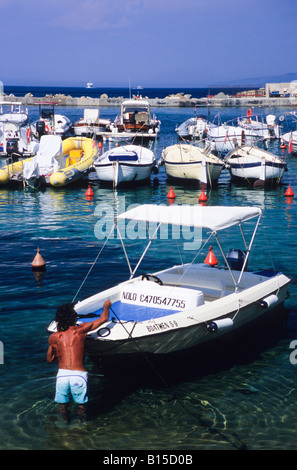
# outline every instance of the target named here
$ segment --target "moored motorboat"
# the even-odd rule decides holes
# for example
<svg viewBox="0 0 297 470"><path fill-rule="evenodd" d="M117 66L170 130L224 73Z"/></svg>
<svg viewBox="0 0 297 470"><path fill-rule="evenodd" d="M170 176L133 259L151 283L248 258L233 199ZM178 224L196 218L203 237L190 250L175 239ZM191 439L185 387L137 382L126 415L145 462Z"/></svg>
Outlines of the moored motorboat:
<svg viewBox="0 0 297 470"><path fill-rule="evenodd" d="M151 111L149 101L142 99L129 99L123 101L121 105L121 111L120 115L116 117L110 128L111 132L108 132L103 136L108 139L115 140L116 138L121 139L136 139L142 141L156 139L159 135L161 122L157 118L155 115L151 115Z"/></svg>
<svg viewBox="0 0 297 470"><path fill-rule="evenodd" d="M282 177L283 173L287 168L286 163L283 159L263 149L253 146L246 145L232 150L226 155L225 160L226 166L229 170L232 178L246 183L258 186L263 186L269 183L279 183Z"/></svg>
<svg viewBox="0 0 297 470"><path fill-rule="evenodd" d="M88 108L84 110L84 115L81 119L74 122L72 126L73 133L77 136L93 137L95 136L97 138L101 136L105 133L110 131L111 119L106 119L100 118L99 112L98 108Z"/></svg>
<svg viewBox="0 0 297 470"><path fill-rule="evenodd" d="M210 129L207 135L207 143L211 148L212 150L221 154L225 154L231 150L237 147L241 146L245 144L250 145L255 145L261 141L266 142L268 138L268 133L266 138L260 138L258 132L252 129L245 129L239 126L234 126L226 124L222 124L224 125L217 126Z"/></svg>
<svg viewBox="0 0 297 470"><path fill-rule="evenodd" d="M199 115L188 119L178 126L176 127L176 131L179 137L180 138L186 140L201 140L207 137L207 133L211 127L215 127L215 125L207 121L207 117L203 115Z"/></svg>
<svg viewBox="0 0 297 470"><path fill-rule="evenodd" d="M62 187L77 181L85 176L90 170L97 156L97 149L93 139L72 137L62 141L61 137L53 135L41 136L39 148L35 156L27 159L14 162L0 169L0 185L15 184L19 184L36 188L45 185L49 185L55 187Z"/></svg>
<svg viewBox="0 0 297 470"><path fill-rule="evenodd" d="M15 160L32 156L37 149L37 142L31 134L29 119L28 110L23 108L21 102L4 102L0 104L0 156L11 158Z"/></svg>
<svg viewBox="0 0 297 470"><path fill-rule="evenodd" d="M166 173L169 179L187 180L191 180L199 183L202 188L216 184L223 168L224 168L224 162L212 153L209 148L201 149L198 147L190 144L180 143L165 148L162 153L160 164L164 164Z"/></svg>
<svg viewBox="0 0 297 470"><path fill-rule="evenodd" d="M242 117L238 118L237 122L238 126L242 127L243 129L252 130L258 134L259 138L266 139L279 139L281 134L281 126L277 123L277 119L275 115L270 114L266 116L265 121L264 118L257 115L253 115L251 108L247 112L247 116Z"/></svg>
<svg viewBox="0 0 297 470"><path fill-rule="evenodd" d="M57 135L63 138L65 138L69 132L72 124L70 120L67 116L60 114L55 114L55 107L58 103L50 102L39 102L39 119L31 124L31 131L35 138L40 139L42 135Z"/></svg>
<svg viewBox="0 0 297 470"><path fill-rule="evenodd" d="M76 303L75 308L78 315L78 324L99 317L105 301L109 298L112 303L109 320L86 336L86 352L95 362L105 358L126 359L141 354L160 356L183 351L215 340L232 331L233 334L261 318L269 318L274 309L280 309L286 297L290 280L285 274L264 270L247 270L262 212L258 207L237 207L186 205L173 205L169 206L149 204L135 207L117 216L110 236L114 238L115 229L126 256L130 273L129 279ZM192 263L184 263L159 270L151 274L136 275L144 258L153 242L162 243L162 230L170 225L180 228L185 227L197 233L193 236L197 243ZM128 257L128 240L124 241L126 231L131 224L141 230L142 238L147 238L147 245L133 270ZM215 239L222 256L213 262L208 257L202 262L196 262L203 249L209 243L211 236ZM237 229L245 251L230 249L230 231L233 227ZM48 325L48 332L55 332L57 326L54 320ZM174 242L174 251L181 257L180 251L176 250L177 236L171 235ZM208 233L205 243L202 245L204 230ZM228 230L226 238L222 243L224 230ZM135 238L132 245L135 249ZM167 237L166 246L170 243Z"/></svg>
<svg viewBox="0 0 297 470"><path fill-rule="evenodd" d="M136 183L147 180L150 178L152 171L157 172L156 162L156 158L153 151L143 146L130 144L115 147L105 152L95 161L94 165L96 173L100 182L113 184L113 187L117 187L121 184L128 183Z"/></svg>

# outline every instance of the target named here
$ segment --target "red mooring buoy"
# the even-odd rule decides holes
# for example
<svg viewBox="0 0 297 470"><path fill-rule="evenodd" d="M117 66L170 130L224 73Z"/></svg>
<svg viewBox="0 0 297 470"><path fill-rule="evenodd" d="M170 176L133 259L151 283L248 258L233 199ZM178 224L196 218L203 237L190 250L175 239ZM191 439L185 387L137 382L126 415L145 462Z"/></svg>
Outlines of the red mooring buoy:
<svg viewBox="0 0 297 470"><path fill-rule="evenodd" d="M170 187L170 191L168 192L167 197L169 199L175 199L176 197L176 196L173 190L173 187Z"/></svg>
<svg viewBox="0 0 297 470"><path fill-rule="evenodd" d="M205 202L207 201L207 197L205 193L203 187L200 195L198 199L199 202Z"/></svg>
<svg viewBox="0 0 297 470"><path fill-rule="evenodd" d="M39 248L37 249L37 253L34 258L32 262L32 270L35 271L45 271L46 267L46 263L41 254Z"/></svg>
<svg viewBox="0 0 297 470"><path fill-rule="evenodd" d="M94 194L92 190L90 185L89 185L87 190L85 194L85 196L90 197L94 196Z"/></svg>
<svg viewBox="0 0 297 470"><path fill-rule="evenodd" d="M218 264L218 261L212 250L212 246L209 247L209 252L204 262L205 264L209 264L210 266L214 266Z"/></svg>
<svg viewBox="0 0 297 470"><path fill-rule="evenodd" d="M294 195L294 193L292 189L290 183L289 186L286 192L285 191L285 196L288 197L293 197Z"/></svg>

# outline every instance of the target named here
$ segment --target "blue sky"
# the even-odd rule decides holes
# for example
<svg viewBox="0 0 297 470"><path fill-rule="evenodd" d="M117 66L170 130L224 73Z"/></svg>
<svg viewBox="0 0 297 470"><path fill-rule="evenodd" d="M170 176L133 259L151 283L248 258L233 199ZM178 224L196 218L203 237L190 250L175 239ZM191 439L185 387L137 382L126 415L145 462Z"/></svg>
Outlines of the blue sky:
<svg viewBox="0 0 297 470"><path fill-rule="evenodd" d="M237 81L239 85L244 78L278 75L297 71L297 49L296 45L297 15L297 0L107 0L0 0L1 30L1 69L0 80L6 85L34 85L85 86L87 81L93 81L95 86L128 86L130 77L131 86L141 85L145 87L199 87Z"/></svg>

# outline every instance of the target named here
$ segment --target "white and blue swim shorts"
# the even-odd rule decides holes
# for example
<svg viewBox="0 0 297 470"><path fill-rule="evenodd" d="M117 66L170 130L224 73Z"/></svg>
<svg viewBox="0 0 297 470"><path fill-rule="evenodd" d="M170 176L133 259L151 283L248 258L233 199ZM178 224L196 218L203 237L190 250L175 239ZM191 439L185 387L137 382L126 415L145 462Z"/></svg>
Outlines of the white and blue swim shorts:
<svg viewBox="0 0 297 470"><path fill-rule="evenodd" d="M88 375L86 371L82 371L63 369L59 369L56 380L56 389L55 402L62 404L70 402L71 396L76 404L83 404L88 402Z"/></svg>

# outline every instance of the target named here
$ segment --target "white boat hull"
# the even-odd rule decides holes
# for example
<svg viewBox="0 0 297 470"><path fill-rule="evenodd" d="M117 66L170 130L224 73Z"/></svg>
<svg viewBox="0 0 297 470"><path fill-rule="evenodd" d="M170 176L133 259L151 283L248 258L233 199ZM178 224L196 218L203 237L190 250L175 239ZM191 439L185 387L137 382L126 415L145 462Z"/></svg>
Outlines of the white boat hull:
<svg viewBox="0 0 297 470"><path fill-rule="evenodd" d="M154 153L150 149L140 146L132 145L128 144L123 146L117 147L107 151L96 161L94 167L99 181L112 184L116 188L119 184L143 181L149 179L153 169L156 165L156 161Z"/></svg>
<svg viewBox="0 0 297 470"><path fill-rule="evenodd" d="M247 287L250 283L250 288L227 294L227 285L223 285L227 272L203 265L196 265L183 279L183 283L176 286L175 279L180 278L180 273L185 270L185 266L179 266L154 274L165 282L170 283L172 287L172 297L178 296L178 287L194 289L195 279L200 279L200 285L204 298L204 303L188 310L169 314L165 309L156 319L151 318L145 321L120 321L120 317L103 325L98 331L89 333L86 348L88 354L95 357L104 356L113 356L143 352L156 355L162 355L184 350L203 344L260 318L283 303L287 295L289 280L286 276L281 274L273 277L266 277L260 274L245 273ZM79 303L74 307L79 315L83 315L95 310L108 298L112 301L111 317L117 316L119 295L122 290L129 290L129 286L136 282L140 288L139 292L144 296L146 292L146 284L155 284L138 278L132 281L128 281ZM263 306L261 302L277 292L275 298L271 305ZM218 329L214 332L210 329L210 325L217 325ZM153 301L158 302L159 296L152 296Z"/></svg>
<svg viewBox="0 0 297 470"><path fill-rule="evenodd" d="M102 165L95 164L95 168L98 178L101 182L105 182L112 183L116 186L122 183L142 181L150 178L150 177L154 163L146 165L124 163L114 162L109 164L100 164Z"/></svg>
<svg viewBox="0 0 297 470"><path fill-rule="evenodd" d="M200 183L201 186L210 186L217 183L219 177L224 166L224 162L216 156L212 154L207 148L203 150L193 145L182 143L167 147L163 150L161 164L165 164L165 170L168 178L183 180L191 180Z"/></svg>
<svg viewBox="0 0 297 470"><path fill-rule="evenodd" d="M235 148L246 144L249 145L256 145L259 140L259 135L255 131L248 129L244 129L240 127L222 125L212 129L211 128L208 134L208 141L211 149L220 153L226 153Z"/></svg>
<svg viewBox="0 0 297 470"><path fill-rule="evenodd" d="M192 163L172 163L166 160L165 165L165 169L166 173L169 178L180 179L192 180L200 182L205 178L202 175L204 170L202 162ZM205 171L208 176L208 180L212 182L213 184L217 182L223 168L223 163L208 163L207 161Z"/></svg>
<svg viewBox="0 0 297 470"><path fill-rule="evenodd" d="M110 132L108 130L109 123L89 124L85 123L81 123L73 126L73 131L76 136L92 137L94 136L98 137L103 136L106 132Z"/></svg>
<svg viewBox="0 0 297 470"><path fill-rule="evenodd" d="M225 160L231 174L232 178L242 180L249 182L254 182L256 181L264 183L270 181L279 181L282 177L283 173L286 169L286 162L273 154L257 147L248 146L244 146L230 152L226 155Z"/></svg>
<svg viewBox="0 0 297 470"><path fill-rule="evenodd" d="M284 171L284 167L278 167L263 163L255 161L256 162L241 161L239 164L230 164L230 172L232 177L245 180L261 180L265 181L272 180L280 180Z"/></svg>

